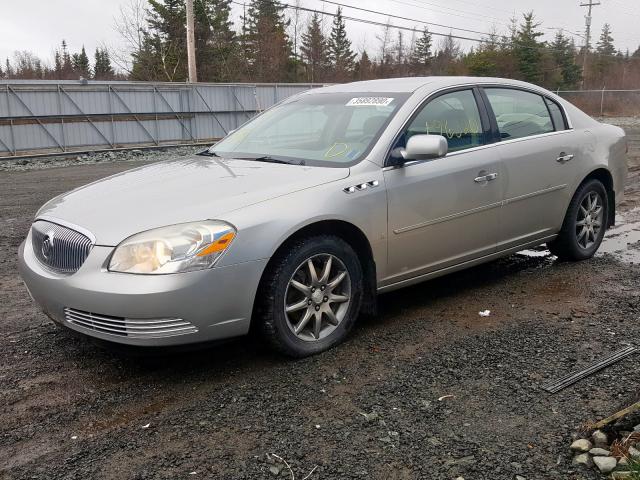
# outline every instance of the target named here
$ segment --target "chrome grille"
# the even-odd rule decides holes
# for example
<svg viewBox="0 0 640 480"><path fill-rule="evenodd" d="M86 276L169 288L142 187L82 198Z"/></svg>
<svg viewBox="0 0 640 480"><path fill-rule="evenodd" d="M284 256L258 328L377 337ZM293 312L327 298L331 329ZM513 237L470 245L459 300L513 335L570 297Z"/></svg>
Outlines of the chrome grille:
<svg viewBox="0 0 640 480"><path fill-rule="evenodd" d="M146 338L150 339L155 338L169 337L199 332L196 326L187 321L177 318L153 319L132 319L92 313L71 308L64 308L65 320L69 323L101 333L132 338Z"/></svg>
<svg viewBox="0 0 640 480"><path fill-rule="evenodd" d="M44 220L37 220L32 226L32 244L34 253L40 262L50 269L58 273L69 274L75 273L82 265L86 259L93 245L92 241L85 235L72 229Z"/></svg>

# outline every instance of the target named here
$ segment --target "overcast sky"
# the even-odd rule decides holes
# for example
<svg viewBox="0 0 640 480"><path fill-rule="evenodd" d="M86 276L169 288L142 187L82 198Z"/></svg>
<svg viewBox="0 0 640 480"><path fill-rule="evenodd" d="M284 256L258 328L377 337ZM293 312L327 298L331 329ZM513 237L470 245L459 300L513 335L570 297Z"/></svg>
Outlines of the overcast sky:
<svg viewBox="0 0 640 480"><path fill-rule="evenodd" d="M105 45L120 49L123 43L114 29L114 20L121 6L129 4L131 0L0 0L0 59L11 58L15 50L29 50L51 64L54 50L64 37L73 53L85 46L91 58L97 46ZM580 34L584 34L584 17L587 9L579 7L579 0L369 0L335 0L345 5L351 5L414 19L410 21L391 18L391 24L422 28L421 20L485 33L494 28L501 32L506 31L509 20L514 14L520 17L523 11L533 10L550 40L554 32L550 28L561 28ZM600 0L602 5L593 8L594 44L604 23L608 22L612 27L616 47L624 51L628 48L633 52L640 44L640 2L636 0ZM347 21L348 32L356 50L367 49L371 55L376 50L381 27ZM300 6L331 12L335 12L336 6L319 0L298 0ZM382 22L386 22L388 17L345 8L344 15ZM480 37L480 34L452 29L452 34L469 37ZM234 5L234 17L238 23L243 6ZM433 32L449 33L450 28L431 26ZM300 11L300 25L304 26L309 14ZM326 31L330 28L331 18L325 17ZM580 46L585 40L576 35L576 43ZM296 0L281 0L285 3L294 4ZM407 42L411 33L405 31ZM473 42L464 42L466 48Z"/></svg>

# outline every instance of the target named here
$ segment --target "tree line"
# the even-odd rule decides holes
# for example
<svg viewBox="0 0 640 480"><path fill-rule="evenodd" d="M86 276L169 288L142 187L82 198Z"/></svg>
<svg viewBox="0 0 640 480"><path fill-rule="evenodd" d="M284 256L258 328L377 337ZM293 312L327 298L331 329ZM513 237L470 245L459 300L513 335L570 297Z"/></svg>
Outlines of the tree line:
<svg viewBox="0 0 640 480"><path fill-rule="evenodd" d="M395 26L388 22L377 27L375 47L355 49L348 35L347 25L341 9L329 14L287 7L274 0L252 0L244 7L237 27L232 20L231 0L195 0L195 37L198 80L204 82L310 82L327 83L407 76L438 75L468 75L504 77L525 80L551 89L630 88L640 83L640 50L623 52L616 48L611 27L606 23L592 50L577 46L573 37L558 29L552 41L544 41L540 23L531 11L514 20L506 33L491 32L466 51L455 35L430 32L428 28L411 28ZM17 52L12 64L8 59L1 75L7 78L82 78L181 82L187 80L186 15L184 0L132 0L131 4L116 21L116 28L126 46L124 53L97 48L92 66L84 49L70 55L64 41L56 52L53 65L49 67L29 52ZM119 67L117 75L111 62Z"/></svg>
<svg viewBox="0 0 640 480"><path fill-rule="evenodd" d="M15 51L12 62L8 57L5 61L4 65L0 65L0 79L32 79L55 80L77 80L81 78L99 80L111 80L127 78L125 75L117 74L112 65L108 49L98 47L95 51L92 64L83 45L79 52L71 53L68 48L66 41L62 40L60 46L55 50L53 64L49 65L41 59L29 51Z"/></svg>

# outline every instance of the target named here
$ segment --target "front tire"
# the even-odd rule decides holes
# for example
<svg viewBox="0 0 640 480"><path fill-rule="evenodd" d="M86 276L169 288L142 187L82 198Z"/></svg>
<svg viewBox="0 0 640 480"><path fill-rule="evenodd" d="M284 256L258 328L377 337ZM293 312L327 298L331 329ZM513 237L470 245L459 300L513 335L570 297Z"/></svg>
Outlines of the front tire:
<svg viewBox="0 0 640 480"><path fill-rule="evenodd" d="M297 241L275 257L261 284L258 295L263 291L263 296L258 298L257 320L261 324L263 336L274 349L289 356L301 358L324 351L343 341L352 327L359 313L362 300L363 282L363 272L357 255L351 246L339 237L328 235L319 235Z"/></svg>
<svg viewBox="0 0 640 480"><path fill-rule="evenodd" d="M555 239L547 244L549 250L561 260L574 261L584 260L592 257L600 246L605 233L609 216L609 209L608 196L604 186L598 179L591 179L582 184L575 193L567 210L561 231Z"/></svg>

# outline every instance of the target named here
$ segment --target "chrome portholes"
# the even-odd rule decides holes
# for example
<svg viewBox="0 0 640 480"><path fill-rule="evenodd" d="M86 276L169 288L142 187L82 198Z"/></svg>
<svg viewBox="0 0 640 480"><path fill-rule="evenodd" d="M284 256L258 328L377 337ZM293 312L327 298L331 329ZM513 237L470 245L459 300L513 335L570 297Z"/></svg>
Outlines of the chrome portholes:
<svg viewBox="0 0 640 480"><path fill-rule="evenodd" d="M371 181L355 185L344 188L343 191L348 194L354 193L356 192L365 190L369 188L374 188L379 186L379 182L378 180L375 180Z"/></svg>

